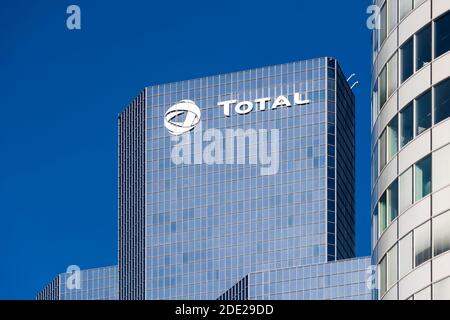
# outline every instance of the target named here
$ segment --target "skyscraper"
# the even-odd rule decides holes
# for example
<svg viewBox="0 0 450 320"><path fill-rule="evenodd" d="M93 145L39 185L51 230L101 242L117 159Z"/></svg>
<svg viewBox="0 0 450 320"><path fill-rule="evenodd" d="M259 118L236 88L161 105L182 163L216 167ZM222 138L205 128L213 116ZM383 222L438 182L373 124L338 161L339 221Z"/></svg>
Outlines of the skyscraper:
<svg viewBox="0 0 450 320"><path fill-rule="evenodd" d="M333 299L370 299L370 258L355 258L355 105L354 96L336 60L326 57L315 59L147 87L119 114L118 185L119 240L118 267L82 271L81 287L74 290L67 285L69 274L61 274L38 295L38 299Z"/></svg>
<svg viewBox="0 0 450 320"><path fill-rule="evenodd" d="M119 115L119 259L118 266L120 299L216 299L246 276L263 271L320 264L355 257L355 212L354 203L355 185L355 105L354 96L336 60L332 58L321 58L147 87ZM296 299L295 294L283 298ZM271 296L263 292L261 296Z"/></svg>
<svg viewBox="0 0 450 320"><path fill-rule="evenodd" d="M373 89L372 110L372 206L373 264L378 265L378 289L375 296L380 299L450 299L450 200L450 4L448 0L380 0L373 2L380 7L380 29L373 32L373 70L372 85Z"/></svg>

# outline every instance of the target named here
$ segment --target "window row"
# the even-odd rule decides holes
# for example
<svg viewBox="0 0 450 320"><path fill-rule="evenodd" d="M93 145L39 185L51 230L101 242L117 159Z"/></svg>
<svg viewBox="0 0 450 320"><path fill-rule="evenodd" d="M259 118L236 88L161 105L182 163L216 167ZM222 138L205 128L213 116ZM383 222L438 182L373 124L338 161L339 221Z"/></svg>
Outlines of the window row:
<svg viewBox="0 0 450 320"><path fill-rule="evenodd" d="M432 185L432 162L431 154L418 162L407 170L397 179L390 185L380 198L378 205L378 225L379 237L385 231L392 221L396 219L399 212L403 212L405 210L415 202L417 202L431 193Z"/></svg>
<svg viewBox="0 0 450 320"><path fill-rule="evenodd" d="M379 28L374 30L374 34L373 49L375 53L379 49L390 32L395 28L399 21L401 21L415 8L421 5L426 0L386 0L380 9L378 20Z"/></svg>
<svg viewBox="0 0 450 320"><path fill-rule="evenodd" d="M379 287L381 296L400 279L407 275L412 270L427 261L433 256L437 256L445 252L450 251L450 233L447 231L450 230L450 211L449 211L420 226L401 239L381 260L379 266Z"/></svg>
<svg viewBox="0 0 450 320"><path fill-rule="evenodd" d="M433 93L434 95L434 123L437 124L450 117L450 77L431 89L422 94L411 102L400 111L398 116L394 117L383 131L380 136L378 143L379 161L379 168L373 168L381 172L389 161L396 155L399 150L405 146L416 137L431 127L433 123Z"/></svg>
<svg viewBox="0 0 450 320"><path fill-rule="evenodd" d="M426 288L415 294L407 300L450 300L450 277L448 277L444 279L433 284L432 289L433 287L433 292L431 292L431 285Z"/></svg>
<svg viewBox="0 0 450 320"><path fill-rule="evenodd" d="M414 73L430 63L433 59L441 56L450 50L450 41L448 40L450 36L450 13L448 13L437 19L420 30L403 44L397 52L389 60L382 70L375 84L373 94L374 110L378 110L382 109L387 100L395 91L398 87L398 82L402 83L413 75ZM433 37L433 27L434 29L434 40Z"/></svg>

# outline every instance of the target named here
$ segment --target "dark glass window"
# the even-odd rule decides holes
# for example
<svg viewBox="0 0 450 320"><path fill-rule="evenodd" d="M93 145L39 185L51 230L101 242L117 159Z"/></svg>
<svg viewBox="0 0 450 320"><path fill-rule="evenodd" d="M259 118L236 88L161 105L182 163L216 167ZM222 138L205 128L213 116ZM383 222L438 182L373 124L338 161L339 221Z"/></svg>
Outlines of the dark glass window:
<svg viewBox="0 0 450 320"><path fill-rule="evenodd" d="M388 156L388 160L391 160L394 155L398 152L398 121L396 116L389 124L387 129L388 135L387 152Z"/></svg>
<svg viewBox="0 0 450 320"><path fill-rule="evenodd" d="M450 117L450 78L438 84L435 88L435 123L438 123Z"/></svg>
<svg viewBox="0 0 450 320"><path fill-rule="evenodd" d="M436 20L435 31L435 46L436 58L447 52L450 51L450 13L449 13L440 18Z"/></svg>
<svg viewBox="0 0 450 320"><path fill-rule="evenodd" d="M431 113L431 109L432 101L431 90L416 99L416 134L419 135L424 131L430 128L432 123Z"/></svg>
<svg viewBox="0 0 450 320"><path fill-rule="evenodd" d="M427 223L418 228L414 232L414 240L415 262L416 267L427 261L431 258L431 245L430 226L430 222Z"/></svg>
<svg viewBox="0 0 450 320"><path fill-rule="evenodd" d="M415 200L418 201L431 193L431 182L432 184L431 177L432 173L431 170L432 166L431 162L432 162L430 155L420 161L415 165Z"/></svg>
<svg viewBox="0 0 450 320"><path fill-rule="evenodd" d="M387 154L387 132L388 131L384 130L380 138L380 143L379 141L380 149L380 172L384 168L387 162L386 156Z"/></svg>
<svg viewBox="0 0 450 320"><path fill-rule="evenodd" d="M398 215L398 183L396 179L390 186L388 189L388 204L387 208L388 214L387 212L388 218L388 223L391 223Z"/></svg>
<svg viewBox="0 0 450 320"><path fill-rule="evenodd" d="M414 70L413 49L413 38L411 38L402 46L400 50L401 60L401 73L400 71L401 78L401 82L403 82L407 79L413 74Z"/></svg>
<svg viewBox="0 0 450 320"><path fill-rule="evenodd" d="M383 233L387 226L387 209L386 196L386 192L385 192L380 199L378 207L379 209L378 215L379 219L379 231L380 235Z"/></svg>
<svg viewBox="0 0 450 320"><path fill-rule="evenodd" d="M400 126L401 124L400 137L401 147L405 146L405 145L413 139L413 103L411 103L401 111L400 116Z"/></svg>
<svg viewBox="0 0 450 320"><path fill-rule="evenodd" d="M432 59L432 38L431 25L429 25L426 27L416 35L416 48L417 52L416 57L416 70L418 70L430 63Z"/></svg>
<svg viewBox="0 0 450 320"><path fill-rule="evenodd" d="M380 14L380 43L383 43L387 36L387 15L386 2L381 9Z"/></svg>
<svg viewBox="0 0 450 320"><path fill-rule="evenodd" d="M387 73L386 66L382 71L380 75L380 80L379 82L380 86L379 90L380 96L380 108L384 108L383 107L387 100Z"/></svg>
<svg viewBox="0 0 450 320"><path fill-rule="evenodd" d="M434 219L433 222L432 228L434 243L434 255L436 256L442 253L450 250L450 233L447 231L450 230L450 212L448 212Z"/></svg>

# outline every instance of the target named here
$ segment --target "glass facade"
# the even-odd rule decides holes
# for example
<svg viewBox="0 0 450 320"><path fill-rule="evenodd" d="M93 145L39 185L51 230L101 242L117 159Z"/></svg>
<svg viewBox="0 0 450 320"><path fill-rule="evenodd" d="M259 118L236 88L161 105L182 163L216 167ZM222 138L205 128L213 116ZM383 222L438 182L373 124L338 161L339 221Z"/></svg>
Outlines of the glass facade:
<svg viewBox="0 0 450 320"><path fill-rule="evenodd" d="M120 297L124 299L142 298L139 285L145 283L145 299L215 299L249 273L264 269L283 268L320 263L354 257L355 248L354 191L354 97L336 61L331 58L321 58L148 87L119 116L119 272L123 286ZM279 129L279 170L274 175L260 175L260 166L251 164L208 164L196 162L204 150L192 148L192 164L176 164L171 160L172 147L181 141L194 140L210 129L220 130L235 129L250 130ZM183 100L192 100L201 109L201 122L193 131L178 137L172 137L162 123L168 108ZM309 104L262 111L256 110L244 115L232 113L229 117L224 116L224 110L218 107L219 102L228 100L249 101L266 97L274 99L282 94L292 101L295 93L302 93ZM142 101L145 101L145 122L142 117ZM145 276L145 282L132 279ZM136 254L126 253L131 248ZM145 201L141 196L145 189ZM139 296L131 296L137 290Z"/></svg>
<svg viewBox="0 0 450 320"><path fill-rule="evenodd" d="M66 273L61 273L45 288L37 294L36 300L116 300L119 298L118 293L118 273L117 266L110 266L105 267L82 270L80 272L80 285L79 289L68 287L67 283L72 280L71 279L72 274Z"/></svg>
<svg viewBox="0 0 450 320"><path fill-rule="evenodd" d="M216 299L220 296L227 299L272 298L299 299L364 299L369 296L363 275L368 267L368 258L345 260L355 257L355 105L354 96L336 59L326 57L147 87L118 115L118 195L119 240L118 267L82 271L82 289L70 290L65 286L67 275L60 275L56 283L44 293L49 296L58 291L58 299L119 299L123 300L156 299ZM175 136L167 127L167 113L180 104L189 104L201 119L194 129ZM226 141L214 148L214 155L225 155L225 160L207 161L205 155L212 139L211 132L227 135L230 130L244 143L234 145L230 156ZM275 169L268 174L266 161L254 162L246 158L253 145L264 148L271 157L279 160ZM256 282L263 274L269 278L275 289L260 295L260 286ZM238 106L247 106L264 98L268 106L242 111ZM181 165L174 160L175 149L181 146L184 160ZM236 107L229 113L219 103L235 100ZM278 139L277 147L261 145L261 140ZM257 136L254 141L248 132L266 132L266 139ZM279 108L269 107L281 98L294 102L283 102ZM285 279L285 269L293 276ZM227 161L236 156L237 163Z"/></svg>
<svg viewBox="0 0 450 320"><path fill-rule="evenodd" d="M245 277L235 285L218 298L220 300L371 300L371 294L370 286L367 282L369 281L370 257L364 257L321 264L302 266L251 273Z"/></svg>
<svg viewBox="0 0 450 320"><path fill-rule="evenodd" d="M120 285L119 299L127 299L140 300L144 299L145 249L145 126L145 92L142 92L132 101L126 109L118 115L118 156L119 160L118 181L118 211L119 237L118 269Z"/></svg>

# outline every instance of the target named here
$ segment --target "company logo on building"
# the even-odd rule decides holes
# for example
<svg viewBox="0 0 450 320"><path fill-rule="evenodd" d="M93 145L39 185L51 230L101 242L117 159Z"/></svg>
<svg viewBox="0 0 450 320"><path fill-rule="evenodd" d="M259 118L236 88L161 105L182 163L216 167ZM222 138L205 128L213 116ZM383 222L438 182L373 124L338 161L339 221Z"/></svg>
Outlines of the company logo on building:
<svg viewBox="0 0 450 320"><path fill-rule="evenodd" d="M268 109L289 108L293 105L305 105L310 103L310 99L304 99L302 94L296 92L293 96L293 104L287 96L282 95L276 98L273 103L271 97L260 98L253 101L244 101L230 100L217 103L219 107L223 107L224 113L225 116L229 117L231 113L230 111L232 106L234 106L235 113L240 115L244 115L249 113L253 111L256 107L260 111L264 111Z"/></svg>
<svg viewBox="0 0 450 320"><path fill-rule="evenodd" d="M176 136L181 135L190 131L194 129L196 125L200 122L201 117L201 113L199 108L193 101L189 100L182 100L168 109L165 114L164 119L164 125L168 130L170 134ZM185 115L184 121L180 122L178 121L174 121L174 119L183 115L184 113Z"/></svg>

